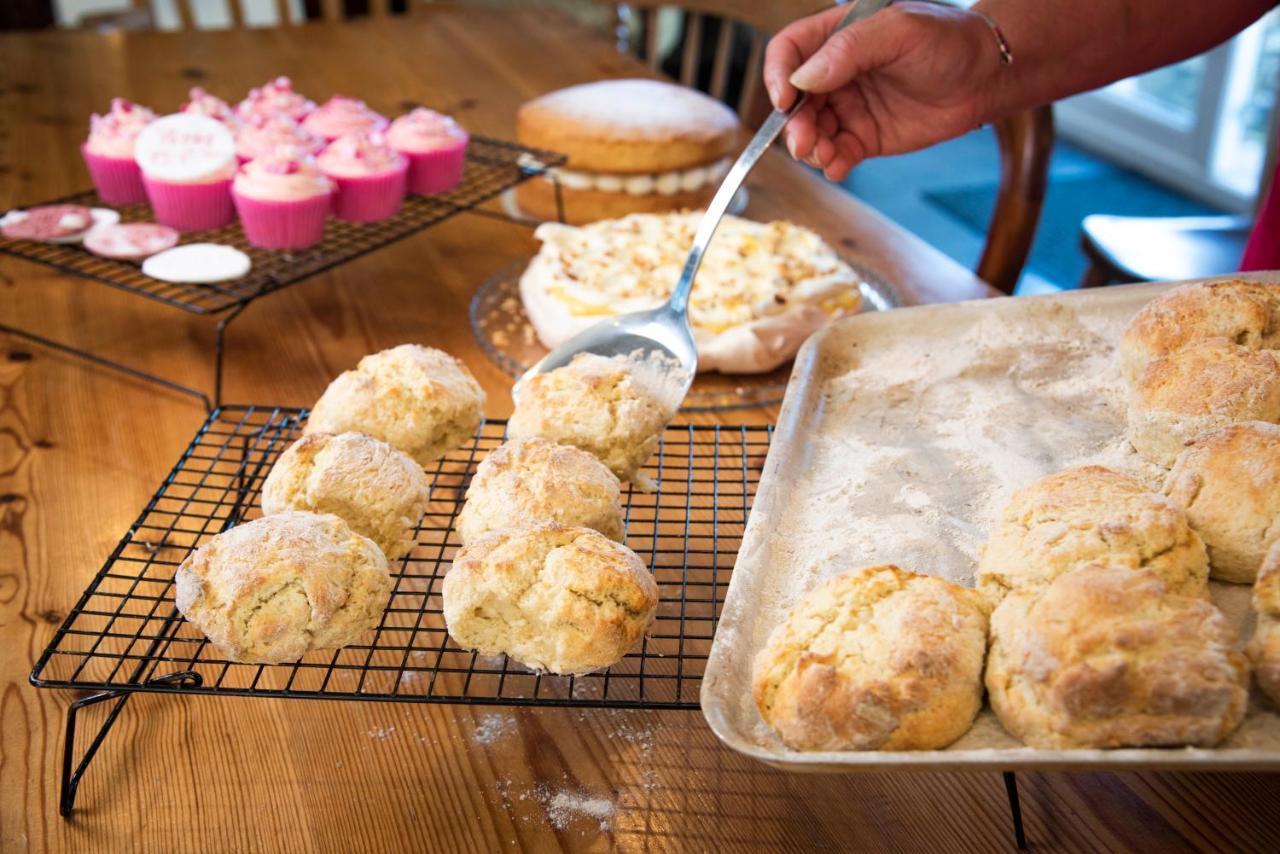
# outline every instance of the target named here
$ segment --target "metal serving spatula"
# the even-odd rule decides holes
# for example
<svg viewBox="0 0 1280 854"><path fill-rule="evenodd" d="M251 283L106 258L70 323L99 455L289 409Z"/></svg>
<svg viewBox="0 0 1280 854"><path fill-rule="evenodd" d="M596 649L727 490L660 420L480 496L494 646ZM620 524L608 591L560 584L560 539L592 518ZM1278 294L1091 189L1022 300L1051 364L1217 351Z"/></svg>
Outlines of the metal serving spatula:
<svg viewBox="0 0 1280 854"><path fill-rule="evenodd" d="M669 300L659 308L622 315L598 323L571 338L528 369L512 391L518 397L521 382L534 375L549 372L567 364L579 353L591 353L606 357L624 357L634 363L659 369L646 371L650 378L656 378L661 399L669 401L673 414L684 398L696 374L698 356L688 316L688 301L703 255L730 203L748 174L808 97L803 92L787 112L774 110L764 122L727 174L700 221L679 280ZM886 7L893 0L854 0L849 11L839 23L833 33Z"/></svg>

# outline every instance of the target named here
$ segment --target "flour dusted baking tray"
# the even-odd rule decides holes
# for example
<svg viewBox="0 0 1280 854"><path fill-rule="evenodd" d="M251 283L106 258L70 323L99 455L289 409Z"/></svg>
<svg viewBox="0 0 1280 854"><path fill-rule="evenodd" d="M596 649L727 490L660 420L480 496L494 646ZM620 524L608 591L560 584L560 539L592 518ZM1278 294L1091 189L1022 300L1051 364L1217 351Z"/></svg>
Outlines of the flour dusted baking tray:
<svg viewBox="0 0 1280 854"><path fill-rule="evenodd" d="M944 751L799 753L786 748L761 721L750 698L751 660L794 601L824 578L858 566L888 562L971 585L979 548L1013 490L1045 474L1084 463L1106 465L1157 487L1164 472L1136 456L1124 438L1124 386L1114 363L1114 346L1127 320L1144 302L1171 286L1161 284L906 309L851 317L813 336L799 355L731 580L702 685L700 702L710 726L726 744L750 756L791 770L980 770L1192 768L1280 770L1280 716L1255 688L1246 720L1229 741L1216 749L1043 750L1028 748L1006 733L986 706L970 732ZM1252 631L1248 586L1212 583L1213 598L1247 637Z"/></svg>

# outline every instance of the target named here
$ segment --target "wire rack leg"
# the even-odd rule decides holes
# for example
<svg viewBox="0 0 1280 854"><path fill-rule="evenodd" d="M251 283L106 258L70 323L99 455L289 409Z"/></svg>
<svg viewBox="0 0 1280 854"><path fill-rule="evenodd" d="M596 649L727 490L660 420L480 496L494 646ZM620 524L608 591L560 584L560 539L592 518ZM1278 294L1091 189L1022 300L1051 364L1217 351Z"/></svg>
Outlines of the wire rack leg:
<svg viewBox="0 0 1280 854"><path fill-rule="evenodd" d="M212 406L210 406L206 397L206 408L210 413L214 408L222 406L222 390L223 386L225 338L226 329L244 310L252 300L250 299L238 304L219 320L216 328L215 345L215 369L214 396Z"/></svg>
<svg viewBox="0 0 1280 854"><path fill-rule="evenodd" d="M67 710L63 760L61 770L61 779L59 812L62 817L69 817L72 811L79 785L85 772L129 698L130 693L117 691L105 691L75 700ZM74 760L74 752L77 720L80 709L114 699L116 700L78 764Z"/></svg>
<svg viewBox="0 0 1280 854"><path fill-rule="evenodd" d="M1026 851L1027 847L1016 777L1014 772L1002 772L1013 824L1014 836L1017 849Z"/></svg>

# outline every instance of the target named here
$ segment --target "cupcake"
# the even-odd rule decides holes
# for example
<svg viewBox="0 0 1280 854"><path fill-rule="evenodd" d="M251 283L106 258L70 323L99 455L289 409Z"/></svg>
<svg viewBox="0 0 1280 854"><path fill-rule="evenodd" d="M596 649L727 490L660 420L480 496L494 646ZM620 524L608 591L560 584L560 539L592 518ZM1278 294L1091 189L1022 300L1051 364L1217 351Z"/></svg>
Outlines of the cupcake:
<svg viewBox="0 0 1280 854"><path fill-rule="evenodd" d="M371 222L391 217L398 211L405 192L408 167L407 159L389 146L381 132L356 131L340 137L321 152L317 159L321 171L337 185L333 211L338 218L356 222Z"/></svg>
<svg viewBox="0 0 1280 854"><path fill-rule="evenodd" d="M247 96L238 106L237 110L240 118L247 121L253 116L258 115L269 117L283 114L297 122L303 121L316 107L315 103L293 90L289 77L281 76L249 91Z"/></svg>
<svg viewBox="0 0 1280 854"><path fill-rule="evenodd" d="M453 189L461 182L469 136L452 118L424 108L417 108L393 121L387 133L388 143L409 160L407 187L408 193L423 194L441 193Z"/></svg>
<svg viewBox="0 0 1280 854"><path fill-rule="evenodd" d="M157 222L182 231L204 230L221 227L233 221L235 214L231 196L231 184L236 172L235 142L231 132L224 124L207 116L191 113L179 113L160 118L147 125L139 135L135 145L135 159L142 173L142 179Z"/></svg>
<svg viewBox="0 0 1280 854"><path fill-rule="evenodd" d="M202 87L194 87L189 90L189 100L181 107L181 112L191 114L206 116L222 123L234 134L238 131L241 123L235 112L227 102L207 92Z"/></svg>
<svg viewBox="0 0 1280 854"><path fill-rule="evenodd" d="M323 237L325 219L332 205L333 183L321 173L312 154L304 148L282 146L241 166L233 182L232 196L249 244L270 249L298 249L318 243Z"/></svg>
<svg viewBox="0 0 1280 854"><path fill-rule="evenodd" d="M303 121L303 127L310 132L331 141L354 131L382 131L386 129L389 120L369 108L363 101L343 96L335 96L313 111Z"/></svg>
<svg viewBox="0 0 1280 854"><path fill-rule="evenodd" d="M89 136L81 148L85 162L98 195L105 203L117 205L147 202L147 198L140 171L134 159L134 146L138 135L156 116L151 110L121 98L112 99L110 112L105 115L91 115Z"/></svg>
<svg viewBox="0 0 1280 854"><path fill-rule="evenodd" d="M285 113L270 115L254 113L245 118L236 138L236 154L242 163L273 152L282 145L299 148L311 154L317 154L325 145L325 141L307 131Z"/></svg>

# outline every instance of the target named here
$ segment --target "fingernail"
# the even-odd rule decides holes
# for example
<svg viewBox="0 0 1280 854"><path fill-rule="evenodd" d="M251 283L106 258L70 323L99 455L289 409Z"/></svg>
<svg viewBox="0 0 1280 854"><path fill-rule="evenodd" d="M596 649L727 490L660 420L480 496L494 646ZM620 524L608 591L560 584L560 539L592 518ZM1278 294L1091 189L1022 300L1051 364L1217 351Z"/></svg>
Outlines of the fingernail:
<svg viewBox="0 0 1280 854"><path fill-rule="evenodd" d="M827 75L829 64L826 58L819 54L811 58L793 73L789 81L798 88L806 91L822 82Z"/></svg>
<svg viewBox="0 0 1280 854"><path fill-rule="evenodd" d="M764 82L771 102L776 106L779 101L779 87L776 78L771 77Z"/></svg>
<svg viewBox="0 0 1280 854"><path fill-rule="evenodd" d="M793 159L798 159L796 153L794 138L789 134L785 137L785 143L789 153Z"/></svg>

